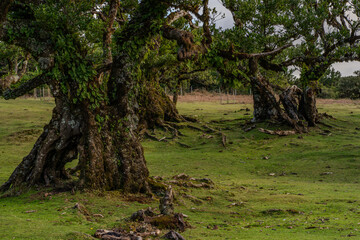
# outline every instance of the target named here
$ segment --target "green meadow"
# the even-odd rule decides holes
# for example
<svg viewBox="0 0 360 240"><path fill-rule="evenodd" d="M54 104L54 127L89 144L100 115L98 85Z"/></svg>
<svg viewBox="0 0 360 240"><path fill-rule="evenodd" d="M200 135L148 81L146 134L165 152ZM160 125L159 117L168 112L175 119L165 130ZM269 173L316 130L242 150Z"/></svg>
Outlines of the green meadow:
<svg viewBox="0 0 360 240"><path fill-rule="evenodd" d="M167 182L175 175L183 173L195 178L210 178L214 183L214 188L197 188L173 186L176 193L176 202L175 211L186 214L192 227L181 234L187 239L321 239L360 239L360 102L346 104L336 103L319 105L319 111L330 115L334 118L324 118L321 124L311 129L309 133L286 136L275 136L259 132L259 128L276 130L287 128L268 122L257 124L254 129L246 132L245 129L251 126L251 105L194 102L192 103L179 103L178 108L181 114L198 118L199 123L180 123L179 131L184 135L179 138L170 139L170 134L158 128L153 133L158 139L168 136L169 140L160 142L144 138L143 142L147 163L151 176L160 176ZM120 191L98 192L60 192L49 189L34 189L20 196L0 198L0 239L91 239L97 228L110 229L125 224L126 220L133 212L150 206L156 208L160 202L157 196L150 198L140 195L125 195ZM5 182L19 163L29 152L44 126L51 118L53 102L23 99L7 101L0 99L0 184ZM72 206L80 202L90 212L90 216L85 216ZM219 131L226 136L226 144L224 148ZM216 133L207 131L205 126L216 130ZM92 214L101 214L103 217L96 217Z"/></svg>

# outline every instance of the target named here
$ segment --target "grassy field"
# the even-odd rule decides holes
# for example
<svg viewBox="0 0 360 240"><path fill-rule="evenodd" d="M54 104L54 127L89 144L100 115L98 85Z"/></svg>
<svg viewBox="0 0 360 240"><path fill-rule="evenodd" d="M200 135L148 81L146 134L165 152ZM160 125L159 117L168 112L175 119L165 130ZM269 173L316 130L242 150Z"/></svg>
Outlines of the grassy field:
<svg viewBox="0 0 360 240"><path fill-rule="evenodd" d="M307 134L283 137L267 135L258 131L259 127L271 129L280 128L267 123L257 124L256 129L248 132L243 132L243 124L252 118L244 109L252 106L236 104L222 105L214 103L179 103L179 110L182 114L196 116L202 123L222 131L227 136L228 146L224 148L218 135L207 134L187 128L180 129L185 136L177 140L167 142L143 141L148 166L152 176L162 176L166 181L176 174L184 173L196 178L209 178L216 184L213 189L175 188L177 199L176 211L186 214L192 227L181 234L187 239L339 239L347 238L360 239L360 103L319 105L319 110L331 115L336 119L323 119L324 125L320 125ZM53 193L49 190L33 191L18 197L0 199L0 239L92 239L86 234L93 235L96 229L116 227L134 212L147 206L158 207L158 199L145 199L140 196L125 196L120 192L99 192ZM30 100L0 101L0 184L7 180L15 167L30 150L42 128L50 119L53 103ZM93 214L102 214L104 218L86 217L72 208L77 203L81 203ZM167 134L157 129L156 134L160 138ZM175 141L188 145L192 148L185 148Z"/></svg>

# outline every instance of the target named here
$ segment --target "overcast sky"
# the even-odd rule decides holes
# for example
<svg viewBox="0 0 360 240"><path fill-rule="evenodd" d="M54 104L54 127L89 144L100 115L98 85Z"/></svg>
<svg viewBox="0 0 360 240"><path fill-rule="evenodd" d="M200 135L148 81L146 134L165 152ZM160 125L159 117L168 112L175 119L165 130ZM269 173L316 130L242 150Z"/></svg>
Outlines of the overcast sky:
<svg viewBox="0 0 360 240"><path fill-rule="evenodd" d="M223 6L220 0L209 0L209 6L213 8L214 6L219 13L224 13L226 17L223 19L219 19L215 24L219 27L225 28L229 28L233 27L234 23L231 13L225 8ZM347 76L354 75L354 71L360 70L360 62L346 62L342 63L337 63L332 66L336 69L336 70L341 72L342 76Z"/></svg>

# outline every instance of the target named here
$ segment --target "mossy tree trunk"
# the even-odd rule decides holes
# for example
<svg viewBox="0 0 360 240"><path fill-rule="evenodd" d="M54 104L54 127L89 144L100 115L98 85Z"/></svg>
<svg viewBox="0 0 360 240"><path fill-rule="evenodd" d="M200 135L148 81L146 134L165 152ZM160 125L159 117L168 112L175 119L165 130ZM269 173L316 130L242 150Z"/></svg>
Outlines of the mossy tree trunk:
<svg viewBox="0 0 360 240"><path fill-rule="evenodd" d="M157 33L155 28L150 27L156 19L161 19L167 14L167 8L166 1L145 0L141 2L138 9L117 40L116 44L122 49L114 59L111 68L109 81L105 82L100 79L100 73L85 80L81 74L77 74L75 79L73 69L89 69L94 73L94 64L88 60L86 49L72 33L62 32L61 35L66 37L67 43L73 47L69 53L67 49L61 49L60 53L64 52L72 56L74 60L70 63L56 62L58 58L52 58L51 53L55 52L56 44L41 44L40 38L33 55L43 66L45 73L25 83L18 89L6 91L8 98L15 98L44 83L52 69L60 64L61 77L57 80L52 80L50 84L56 105L50 123L47 125L28 156L26 156L0 190L13 194L21 193L26 189L36 186L71 187L108 190L115 189L121 189L125 192L149 192L147 180L149 175L138 133L139 125L141 119L139 101L139 83L135 74L142 57L141 54L147 39ZM74 171L79 171L78 179L73 179L65 168L65 164L76 159L80 161ZM38 49L48 48L46 52L49 56L36 56ZM162 113L165 119L171 113L163 109ZM35 40L45 34L33 34ZM21 45L20 40L28 40L20 38L15 42ZM35 45L22 44L27 47ZM126 47L129 43L133 48ZM35 21L33 17L28 22ZM151 101L152 96L145 101ZM167 104L159 103L162 107ZM88 94L83 95L84 91Z"/></svg>
<svg viewBox="0 0 360 240"><path fill-rule="evenodd" d="M126 82L125 86L119 86L122 90L121 96L116 104L108 106L104 105L97 109L92 109L87 100L76 104L69 100L69 96L61 91L56 84L50 84L56 105L53 111L52 118L35 144L29 155L25 157L12 174L6 183L1 186L0 190L5 191L9 190L8 194L16 194L34 186L44 186L60 188L80 188L109 190L122 189L126 192L149 192L147 181L149 173L147 169L142 147L137 132L139 118L136 113L138 104L129 95L129 86ZM78 159L77 169L65 169L66 164ZM74 179L69 173L78 173L78 179ZM98 117L105 119L99 122ZM116 74L112 74L114 78Z"/></svg>
<svg viewBox="0 0 360 240"><path fill-rule="evenodd" d="M176 123L180 122L185 121L176 108L176 104L171 100L160 85L158 81L150 79L151 80L144 80L141 90L141 94L139 94L140 116L140 128L147 128L162 127L165 122L171 122Z"/></svg>

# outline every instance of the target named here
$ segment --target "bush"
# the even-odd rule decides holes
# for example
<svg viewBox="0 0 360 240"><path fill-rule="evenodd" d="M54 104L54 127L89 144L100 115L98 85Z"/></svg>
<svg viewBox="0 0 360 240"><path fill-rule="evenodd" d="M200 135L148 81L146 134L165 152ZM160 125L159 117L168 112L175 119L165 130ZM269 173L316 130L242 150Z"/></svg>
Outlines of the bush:
<svg viewBox="0 0 360 240"><path fill-rule="evenodd" d="M337 92L338 92L336 88L334 87L327 87L323 86L321 89L321 91L318 95L319 98L329 99L333 99L337 98L338 94Z"/></svg>
<svg viewBox="0 0 360 240"><path fill-rule="evenodd" d="M345 77L341 78L339 82L337 87L338 95L341 98L360 99L360 76L351 76L349 77Z"/></svg>

